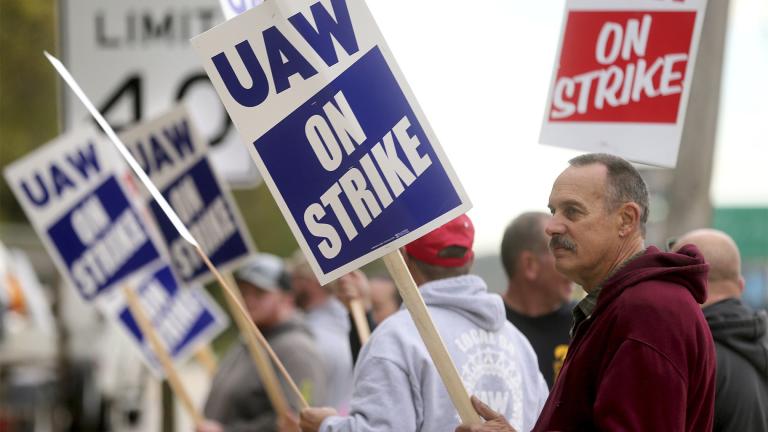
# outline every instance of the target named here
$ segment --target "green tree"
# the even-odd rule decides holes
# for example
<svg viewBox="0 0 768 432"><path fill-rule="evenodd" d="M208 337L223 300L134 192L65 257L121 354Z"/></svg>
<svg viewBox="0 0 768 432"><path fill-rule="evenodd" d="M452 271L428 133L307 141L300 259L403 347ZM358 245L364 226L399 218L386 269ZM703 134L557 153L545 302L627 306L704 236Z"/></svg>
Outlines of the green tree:
<svg viewBox="0 0 768 432"><path fill-rule="evenodd" d="M55 72L42 54L43 50L56 53L56 32L55 1L3 0L0 4L0 169L37 147L54 138L58 133L57 82ZM0 182L0 222L20 222L26 219L4 180Z"/></svg>

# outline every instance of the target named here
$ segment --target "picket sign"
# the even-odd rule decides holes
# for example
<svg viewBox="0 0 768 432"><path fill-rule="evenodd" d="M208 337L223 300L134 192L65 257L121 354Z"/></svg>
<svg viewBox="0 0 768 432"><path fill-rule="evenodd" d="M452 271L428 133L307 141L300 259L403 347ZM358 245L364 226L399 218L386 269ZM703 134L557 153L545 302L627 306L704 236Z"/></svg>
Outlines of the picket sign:
<svg viewBox="0 0 768 432"><path fill-rule="evenodd" d="M4 174L13 192L67 284L76 289L82 298L119 324L118 328L129 335L129 340L144 354L142 358L156 376L163 375L156 361L149 356L139 330L130 324L134 322L117 287L129 280L137 281L133 286L146 285L155 293L153 304L163 306L153 308L152 319L162 323L164 336L176 361L181 361L201 344L207 343L226 327L226 320L209 297L190 295L180 296L177 283L171 272L156 272L165 262L153 232L136 207L123 179L124 163L114 150L92 126L88 125L62 135L6 167Z"/></svg>
<svg viewBox="0 0 768 432"><path fill-rule="evenodd" d="M179 105L168 112L139 124L123 132L120 136L156 185L178 207L183 205L186 224L194 224L194 230L204 234L208 244L207 253L213 256L217 265L232 267L248 256L252 248L250 238L240 215L228 190L210 164L208 156L208 142L203 140L183 105ZM149 209L156 222L168 256L177 276L185 284L206 283L209 274L199 260L193 260L198 256L188 250L189 244L181 239L165 215L149 198ZM210 345L206 343L195 352L195 357L205 368L210 376L214 376L218 367L217 359Z"/></svg>
<svg viewBox="0 0 768 432"><path fill-rule="evenodd" d="M63 64L57 59L46 52L45 55L62 78L85 106L137 176L151 194L181 236L192 245L195 252L224 289L225 296L230 297L232 302L235 306L235 313L240 314L243 321L247 321L248 328L267 352L278 369L283 375L292 390L303 407L307 407L308 405L302 394L280 360L271 348L263 335L250 318L248 313L239 301L234 289L226 282L221 274L202 249L200 245L168 202L159 191L111 127L89 99Z"/></svg>
<svg viewBox="0 0 768 432"><path fill-rule="evenodd" d="M217 267L223 271L232 271L254 251L249 233L237 206L229 190L209 160L209 144L203 138L184 106L179 105L120 134L120 138L152 182L172 205L183 222L201 243L203 249ZM147 196L150 212L156 221L175 272L184 284L207 283L213 278L197 255L191 250L192 246L182 238L157 203Z"/></svg>
<svg viewBox="0 0 768 432"><path fill-rule="evenodd" d="M262 3L264 0L220 0L220 5L226 21Z"/></svg>
<svg viewBox="0 0 768 432"><path fill-rule="evenodd" d="M126 278L160 258L160 251L119 177L121 162L113 150L103 145L103 139L93 127L84 126L56 138L6 167L4 172L7 182L66 282L75 289L85 301L90 302L107 292Z"/></svg>
<svg viewBox="0 0 768 432"><path fill-rule="evenodd" d="M612 153L632 161L664 167L676 166L707 0L567 0L561 34L539 141L544 144L595 152Z"/></svg>
<svg viewBox="0 0 768 432"><path fill-rule="evenodd" d="M466 212L472 206L389 50L363 0L273 0L257 6L191 40L206 71L299 244L320 283L325 284L376 259L383 257L421 334L464 423L480 424L479 418L399 252L399 248Z"/></svg>
<svg viewBox="0 0 768 432"><path fill-rule="evenodd" d="M177 361L183 361L193 352L212 376L215 372L215 358L210 351L210 342L227 327L226 316L202 286L181 287L166 262L158 262L152 266L124 281L120 285L129 285L141 300L155 330L172 356ZM115 316L131 342L140 347L144 360L157 378L163 378L163 369L157 358L152 352L147 335L141 330L136 317L132 314L122 290L114 290L98 298L98 306L108 316ZM200 357L206 355L208 350L211 357Z"/></svg>

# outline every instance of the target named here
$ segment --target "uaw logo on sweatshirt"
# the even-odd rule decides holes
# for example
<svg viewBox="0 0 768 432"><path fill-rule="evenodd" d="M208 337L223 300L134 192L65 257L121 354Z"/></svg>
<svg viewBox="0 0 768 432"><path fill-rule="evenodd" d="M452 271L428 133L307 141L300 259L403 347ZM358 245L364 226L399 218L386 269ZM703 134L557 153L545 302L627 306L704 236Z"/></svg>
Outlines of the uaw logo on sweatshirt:
<svg viewBox="0 0 768 432"><path fill-rule="evenodd" d="M512 341L502 334L488 332L480 329L472 329L461 334L453 342L466 357L458 364L463 382L469 393L475 395L495 411L503 414L512 424L521 425L523 421L523 405L522 380L519 367L517 350Z"/></svg>

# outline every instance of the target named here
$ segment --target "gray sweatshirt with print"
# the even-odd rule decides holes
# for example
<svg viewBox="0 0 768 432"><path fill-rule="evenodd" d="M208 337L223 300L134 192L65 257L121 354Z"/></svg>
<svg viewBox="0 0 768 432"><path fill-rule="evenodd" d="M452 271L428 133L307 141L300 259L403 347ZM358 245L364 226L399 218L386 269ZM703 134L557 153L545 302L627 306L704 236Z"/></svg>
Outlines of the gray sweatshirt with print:
<svg viewBox="0 0 768 432"><path fill-rule="evenodd" d="M536 355L526 338L506 320L502 299L498 295L488 293L483 279L473 275L428 282L419 289L467 389L504 415L518 431L528 431L533 427L548 394L548 388L539 370ZM373 431L453 431L459 423L458 415L407 310L402 309L382 323L362 350L355 368L353 397L349 416L327 418L321 425L320 432Z"/></svg>

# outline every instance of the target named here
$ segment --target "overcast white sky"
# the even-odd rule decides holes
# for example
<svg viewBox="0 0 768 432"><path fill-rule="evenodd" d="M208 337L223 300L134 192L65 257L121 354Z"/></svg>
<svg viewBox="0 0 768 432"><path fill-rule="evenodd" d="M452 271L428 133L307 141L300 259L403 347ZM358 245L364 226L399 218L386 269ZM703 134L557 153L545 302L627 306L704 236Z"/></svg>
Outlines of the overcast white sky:
<svg viewBox="0 0 768 432"><path fill-rule="evenodd" d="M472 3L451 3L429 0L369 0L368 4L400 66L475 206L470 212L477 230L476 249L481 253L496 252L505 225L518 214L527 210L545 210L552 181L577 152L538 144L538 137L563 14L564 1L485 0ZM712 193L715 205L768 205L768 0L732 0Z"/></svg>

